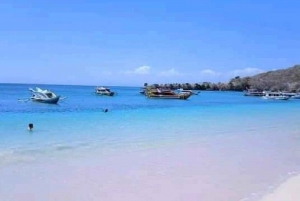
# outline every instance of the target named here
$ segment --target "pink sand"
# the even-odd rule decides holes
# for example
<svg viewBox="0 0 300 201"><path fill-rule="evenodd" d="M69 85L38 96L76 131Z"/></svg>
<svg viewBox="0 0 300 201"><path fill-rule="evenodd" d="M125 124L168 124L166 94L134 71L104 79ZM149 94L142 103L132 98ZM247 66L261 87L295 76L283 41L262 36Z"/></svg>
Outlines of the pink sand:
<svg viewBox="0 0 300 201"><path fill-rule="evenodd" d="M200 201L218 201L259 199L268 189L269 185L278 183L280 177L299 166L293 161L289 160L286 156L296 151L291 146L290 142L267 135L265 137L254 135L240 137L238 136L225 138L221 136L210 140L184 142L145 149L125 150L118 150L114 152L103 154L95 152L87 153L85 157L64 157L9 166L0 169L0 201L7 201L54 201L76 200L135 201L174 201L179 200Z"/></svg>
<svg viewBox="0 0 300 201"><path fill-rule="evenodd" d="M281 185L272 192L262 198L261 201L299 201L300 199L299 188L300 190L300 175L299 175L291 178L287 181Z"/></svg>

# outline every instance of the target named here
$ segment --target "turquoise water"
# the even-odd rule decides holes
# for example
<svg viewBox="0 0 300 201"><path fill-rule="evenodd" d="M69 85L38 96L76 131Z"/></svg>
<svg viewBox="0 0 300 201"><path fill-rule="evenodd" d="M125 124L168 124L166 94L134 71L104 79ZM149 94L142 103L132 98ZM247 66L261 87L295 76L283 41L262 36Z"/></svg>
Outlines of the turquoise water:
<svg viewBox="0 0 300 201"><path fill-rule="evenodd" d="M267 100L255 97L246 97L240 92L215 92L203 91L198 95L192 96L187 100L167 100L149 99L139 94L140 88L136 87L109 87L118 94L112 98L94 95L94 86L74 86L38 85L44 89L49 89L59 95L69 97L56 105L51 105L29 102L21 102L17 100L30 96L28 88L36 85L8 84L1 84L0 89L1 93L0 106L0 168L28 166L39 163L45 164L64 160L81 160L90 157L100 159L114 153L146 152L150 150L158 150L162 147L168 150L178 149L176 147L205 147L210 156L202 158L196 164L191 163L191 169L196 169L204 174L207 168L202 170L204 164L211 164L211 158L215 158L215 166L229 167L226 174L233 172L248 172L252 177L257 179L250 184L238 195L242 198L246 197L247 193L261 190L258 186L266 187L274 182L283 175L300 171L300 150L298 145L300 125L300 100L281 101ZM34 123L34 131L28 132L27 127L28 123ZM266 163L261 167L257 162L258 158ZM103 113L102 108L109 108L109 113ZM190 152L196 157L199 151L195 148L195 152ZM238 184L237 180L232 180L232 186ZM215 180L216 185L221 182L212 178L211 182ZM212 196L202 200L213 200ZM158 156L165 153L157 151ZM230 198L224 196L225 201ZM270 166L274 172L269 171ZM5 177L0 175L0 180ZM222 175L222 169L218 174ZM216 194L215 190L212 194Z"/></svg>
<svg viewBox="0 0 300 201"><path fill-rule="evenodd" d="M118 94L114 97L106 97L94 95L94 87L80 86L38 85L42 88L49 89L62 96L69 97L56 105L52 105L30 102L21 102L17 100L30 97L28 88L35 85L11 84L1 84L0 89L1 93L0 108L0 141L0 153L12 152L17 153L29 152L30 154L48 152L85 147L104 148L120 147L135 144L140 144L144 146L150 143L164 143L170 141L178 141L217 135L230 135L240 130L245 131L253 129L276 128L289 122L290 127L299 125L291 123L298 118L300 101L296 100L284 101L272 101L259 98L245 97L241 92L203 92L198 95L193 96L188 100L169 100L149 99L139 93L140 88L134 87L109 87ZM35 127L33 132L27 131L27 124L33 122ZM109 113L101 112L103 108L109 108Z"/></svg>

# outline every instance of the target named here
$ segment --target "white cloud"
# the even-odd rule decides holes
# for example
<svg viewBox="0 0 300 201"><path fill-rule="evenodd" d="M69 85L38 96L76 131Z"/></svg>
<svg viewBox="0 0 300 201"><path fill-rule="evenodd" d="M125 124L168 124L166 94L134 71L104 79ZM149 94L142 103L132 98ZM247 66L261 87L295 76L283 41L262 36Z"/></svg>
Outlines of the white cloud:
<svg viewBox="0 0 300 201"><path fill-rule="evenodd" d="M247 76L251 76L261 73L265 72L264 70L256 68L247 68L243 69L240 69L234 70L230 72L230 75L235 76L239 76L243 77Z"/></svg>
<svg viewBox="0 0 300 201"><path fill-rule="evenodd" d="M200 73L201 75L208 76L213 76L213 77L221 75L221 73L219 73L210 69L204 69L206 70L202 70Z"/></svg>
<svg viewBox="0 0 300 201"><path fill-rule="evenodd" d="M149 66L142 66L140 67L139 67L131 71L127 71L124 73L129 74L137 74L142 75L149 74L151 67Z"/></svg>
<svg viewBox="0 0 300 201"><path fill-rule="evenodd" d="M181 74L173 68L170 69L165 71L160 72L158 75L161 76L178 76Z"/></svg>

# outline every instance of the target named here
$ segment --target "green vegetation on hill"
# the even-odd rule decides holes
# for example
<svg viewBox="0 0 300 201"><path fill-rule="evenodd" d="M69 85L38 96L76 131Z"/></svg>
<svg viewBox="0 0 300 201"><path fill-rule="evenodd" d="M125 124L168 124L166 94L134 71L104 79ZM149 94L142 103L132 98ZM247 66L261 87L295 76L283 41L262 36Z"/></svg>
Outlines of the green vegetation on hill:
<svg viewBox="0 0 300 201"><path fill-rule="evenodd" d="M263 73L250 77L244 77L242 78L238 76L232 79L227 83L217 83L205 82L190 84L192 83L186 83L158 84L150 85L153 87L163 87L173 89L179 89L179 88L195 90L221 90L238 91L242 91L250 88L259 90L278 91L300 92L300 65L296 65L292 67L285 69L271 71ZM147 86L147 83L144 84Z"/></svg>

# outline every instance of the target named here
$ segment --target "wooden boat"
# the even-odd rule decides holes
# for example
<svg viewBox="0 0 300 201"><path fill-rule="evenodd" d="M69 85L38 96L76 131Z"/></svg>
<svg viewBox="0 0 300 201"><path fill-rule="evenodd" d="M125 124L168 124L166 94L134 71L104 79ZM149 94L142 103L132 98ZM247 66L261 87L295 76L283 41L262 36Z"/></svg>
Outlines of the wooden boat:
<svg viewBox="0 0 300 201"><path fill-rule="evenodd" d="M31 100L34 102L46 103L51 104L57 104L60 99L60 96L58 96L54 93L51 91L47 90L43 90L37 87L36 86L36 90L29 88L32 94L32 97L30 97L30 101Z"/></svg>
<svg viewBox="0 0 300 201"><path fill-rule="evenodd" d="M161 89L158 88L154 89L149 89L146 94L150 98L169 99L180 99L184 100L188 99L191 95L190 93L185 93L179 94L174 92L174 91L167 89Z"/></svg>

